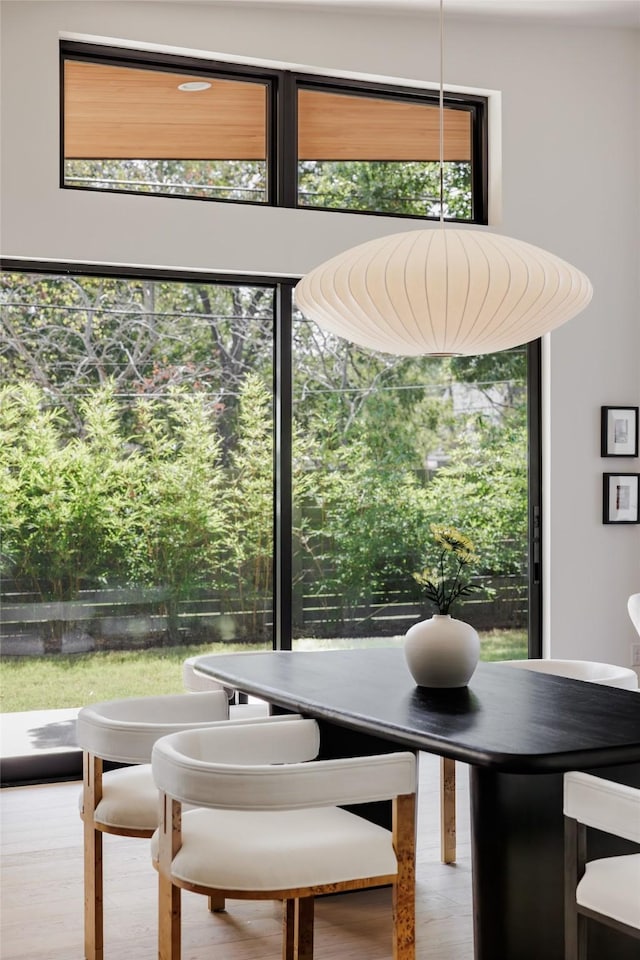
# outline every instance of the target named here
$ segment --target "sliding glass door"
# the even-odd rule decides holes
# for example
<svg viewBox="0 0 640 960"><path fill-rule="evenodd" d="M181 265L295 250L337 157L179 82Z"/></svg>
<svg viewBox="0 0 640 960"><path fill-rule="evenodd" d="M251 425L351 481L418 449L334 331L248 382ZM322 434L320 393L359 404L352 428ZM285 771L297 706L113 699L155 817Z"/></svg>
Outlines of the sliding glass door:
<svg viewBox="0 0 640 960"><path fill-rule="evenodd" d="M532 346L486 357L402 359L368 353L327 334L292 310L293 281L106 272L37 272L16 268L2 274L0 505L2 532L2 648L8 672L29 658L81 668L88 660L127 651L173 658L171 689L180 688L180 659L194 652L400 643L407 626L431 613L414 575L426 567L431 523L453 525L472 539L478 557L473 592L455 612L480 630L485 658L525 657L539 627L539 544L534 542L539 470L536 349ZM138 688L108 688L92 676L68 706L107 695L132 695ZM67 705L43 695L44 685L35 678L31 701L10 709Z"/></svg>
<svg viewBox="0 0 640 960"><path fill-rule="evenodd" d="M416 579L433 558L431 524L453 525L472 540L478 559L474 566L473 591L453 612L478 628L487 660L528 656L529 587L528 398L529 350L525 347L499 354L470 358L400 358L369 353L321 331L314 323L297 314L294 321L293 383L294 513L294 647L397 644L411 624L433 612Z"/></svg>

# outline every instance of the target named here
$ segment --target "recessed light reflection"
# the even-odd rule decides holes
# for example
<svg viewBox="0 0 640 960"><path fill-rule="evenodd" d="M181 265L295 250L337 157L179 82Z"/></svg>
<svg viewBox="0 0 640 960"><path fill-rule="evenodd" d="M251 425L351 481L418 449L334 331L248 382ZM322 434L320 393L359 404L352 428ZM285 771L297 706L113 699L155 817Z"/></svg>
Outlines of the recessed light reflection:
<svg viewBox="0 0 640 960"><path fill-rule="evenodd" d="M197 91L202 91L210 88L212 83L201 81L192 81L190 82L186 82L178 85L178 89L184 91L192 92Z"/></svg>

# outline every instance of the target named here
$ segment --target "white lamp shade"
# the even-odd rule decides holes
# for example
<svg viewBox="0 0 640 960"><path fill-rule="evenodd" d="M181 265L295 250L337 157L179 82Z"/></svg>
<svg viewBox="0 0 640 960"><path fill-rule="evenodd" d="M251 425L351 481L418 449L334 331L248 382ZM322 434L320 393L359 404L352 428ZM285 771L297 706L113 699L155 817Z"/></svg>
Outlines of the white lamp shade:
<svg viewBox="0 0 640 960"><path fill-rule="evenodd" d="M298 284L295 291L296 304L305 316L316 321L322 328L363 347L396 355L461 355L489 353L524 344L563 324L582 310L592 298L592 286L584 274L553 254L512 238L481 231L438 228L396 234L368 242L348 250L310 271Z"/></svg>

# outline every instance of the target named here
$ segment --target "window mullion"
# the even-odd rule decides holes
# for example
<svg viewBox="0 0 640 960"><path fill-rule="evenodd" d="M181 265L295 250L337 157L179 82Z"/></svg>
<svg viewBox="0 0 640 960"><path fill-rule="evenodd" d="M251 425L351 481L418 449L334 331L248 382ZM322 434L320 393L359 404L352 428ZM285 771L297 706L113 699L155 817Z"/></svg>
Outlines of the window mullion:
<svg viewBox="0 0 640 960"><path fill-rule="evenodd" d="M541 375L542 353L542 341L538 339L528 344L527 385L527 419L529 452L528 475L529 552L528 573L528 657L542 657L542 607L543 575L542 571L543 557L542 526L542 393Z"/></svg>
<svg viewBox="0 0 640 960"><path fill-rule="evenodd" d="M293 560L292 513L292 316L293 285L280 283L277 288L275 301L274 374L274 563L273 585L274 619L273 643L275 649L292 649Z"/></svg>
<svg viewBox="0 0 640 960"><path fill-rule="evenodd" d="M276 170L276 205L294 208L297 204L297 85L292 74L283 72L278 79L274 120L271 128L274 134L273 141L276 151L271 156L272 170Z"/></svg>

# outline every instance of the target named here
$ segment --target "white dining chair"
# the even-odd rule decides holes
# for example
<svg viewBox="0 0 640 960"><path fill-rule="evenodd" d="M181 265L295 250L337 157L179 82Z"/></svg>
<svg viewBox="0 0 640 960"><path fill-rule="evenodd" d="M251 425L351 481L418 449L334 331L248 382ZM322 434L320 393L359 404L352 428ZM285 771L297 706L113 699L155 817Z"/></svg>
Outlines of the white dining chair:
<svg viewBox="0 0 640 960"><path fill-rule="evenodd" d="M153 774L162 799L161 823L152 840L152 860L159 873L159 956L164 960L180 959L181 925L180 896L182 889L221 899L274 899L283 901L283 959L288 960L313 960L313 907L315 895L386 885L392 886L394 960L415 960L415 812L416 766L414 754L407 752L343 759L317 760L320 744L317 721L300 719L277 727L263 723L174 734L156 741L152 755ZM346 804L358 804L391 799L393 804L392 832L342 808ZM196 808L183 812L183 802Z"/></svg>
<svg viewBox="0 0 640 960"><path fill-rule="evenodd" d="M588 860L588 827L640 844L640 790L581 772L571 772L564 775L565 861L565 960L587 960L587 919L595 920L636 938L640 938L640 852Z"/></svg>
<svg viewBox="0 0 640 960"><path fill-rule="evenodd" d="M182 676L184 689L191 692L200 692L209 690L224 690L227 694L229 701L229 715L231 719L241 719L251 717L262 717L270 715L270 705L253 697L252 702L243 702L235 689L223 684L210 675L199 668L200 661L205 657L210 658L212 654L208 655L197 655L184 659L182 666Z"/></svg>
<svg viewBox="0 0 640 960"><path fill-rule="evenodd" d="M499 661L500 665L600 684L628 689L638 689L638 676L633 669L612 664L593 661L545 658L510 660ZM449 758L441 757L440 789L441 831L441 862L452 863L456 861L456 778L455 761Z"/></svg>
<svg viewBox="0 0 640 960"><path fill-rule="evenodd" d="M527 660L513 660L499 661L502 665L584 681L627 689L638 689L638 677L633 669L613 664L593 661L566 659L529 659Z"/></svg>
<svg viewBox="0 0 640 960"><path fill-rule="evenodd" d="M77 742L83 752L83 785L80 808L84 833L84 939L86 960L104 960L103 887L103 833L127 837L150 838L159 823L158 793L153 780L150 763L152 746L159 737L178 731L229 723L247 723L247 721L230 721L228 698L223 690L207 692L114 700L88 705L79 711L76 728ZM105 761L120 765L115 769L104 772ZM210 909L219 909L224 905L210 901ZM290 718L286 717L267 718L272 721Z"/></svg>

